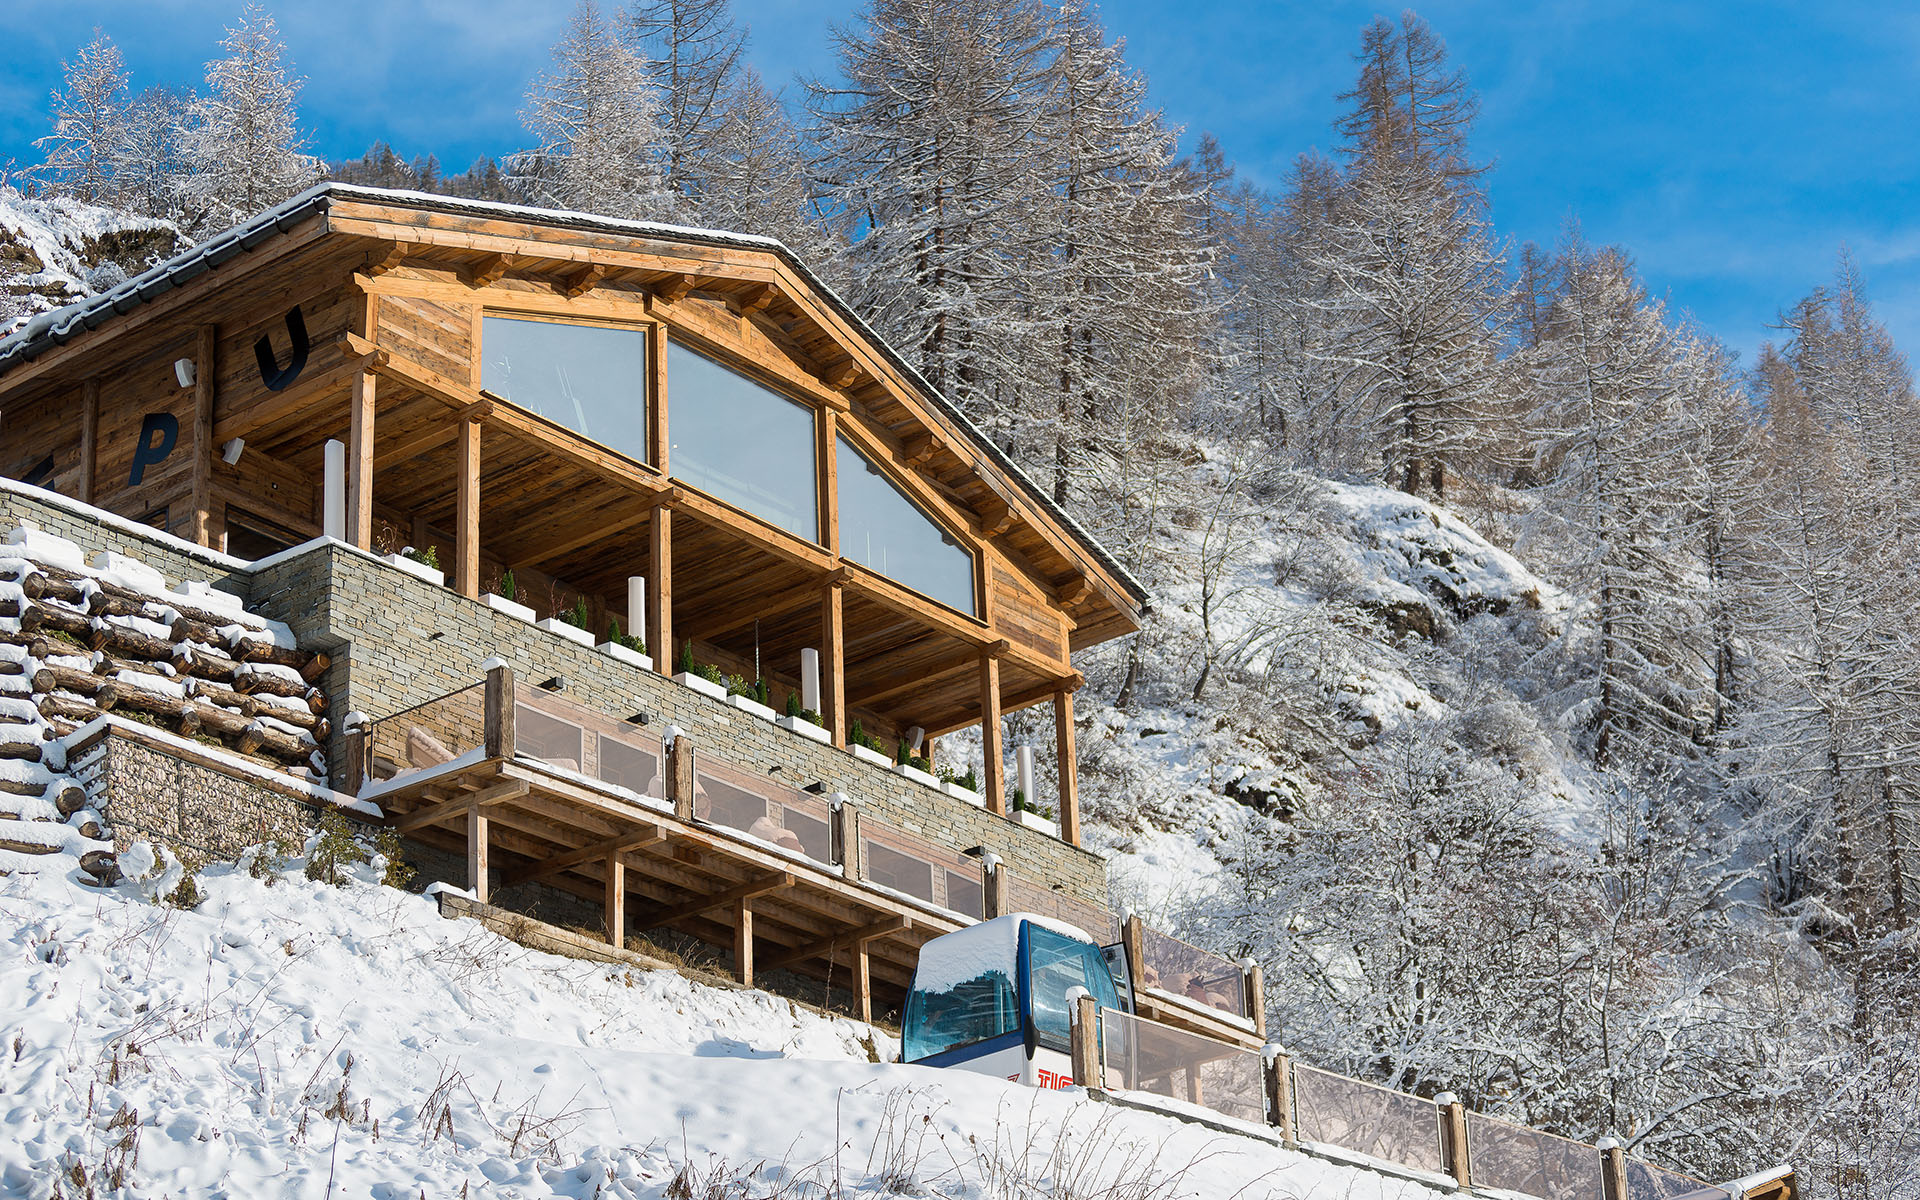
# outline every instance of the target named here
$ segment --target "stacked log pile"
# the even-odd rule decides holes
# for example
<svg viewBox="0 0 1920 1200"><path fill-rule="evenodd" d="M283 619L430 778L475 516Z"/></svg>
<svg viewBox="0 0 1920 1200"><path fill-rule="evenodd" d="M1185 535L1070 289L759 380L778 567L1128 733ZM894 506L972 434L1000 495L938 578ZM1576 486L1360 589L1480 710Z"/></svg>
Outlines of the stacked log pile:
<svg viewBox="0 0 1920 1200"><path fill-rule="evenodd" d="M40 856L70 854L100 881L117 877L110 837L83 779L68 771L62 736L105 713L117 713L305 777L324 778L322 746L330 731L327 696L316 683L328 666L327 656L299 651L286 630L245 612L235 598L192 584L169 590L156 572L121 556L103 552L85 560L74 544L32 528L18 528L0 537L0 872L32 866Z"/></svg>

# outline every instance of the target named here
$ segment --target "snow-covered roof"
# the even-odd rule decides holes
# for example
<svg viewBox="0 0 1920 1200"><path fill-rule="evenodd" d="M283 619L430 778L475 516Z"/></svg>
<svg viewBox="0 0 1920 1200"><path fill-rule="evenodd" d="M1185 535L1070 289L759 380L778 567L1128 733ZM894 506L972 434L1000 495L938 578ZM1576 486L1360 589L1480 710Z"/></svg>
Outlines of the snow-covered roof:
<svg viewBox="0 0 1920 1200"><path fill-rule="evenodd" d="M325 181L101 294L34 317L14 334L0 341L0 376L50 349L162 295L325 212L337 199L519 220L532 223L707 245L727 245L779 254L847 322L1024 492L1027 499L1057 522L1090 553L1144 611L1151 599L1145 587L910 363L882 339L853 308L779 240L756 235L477 200L414 191L376 188Z"/></svg>

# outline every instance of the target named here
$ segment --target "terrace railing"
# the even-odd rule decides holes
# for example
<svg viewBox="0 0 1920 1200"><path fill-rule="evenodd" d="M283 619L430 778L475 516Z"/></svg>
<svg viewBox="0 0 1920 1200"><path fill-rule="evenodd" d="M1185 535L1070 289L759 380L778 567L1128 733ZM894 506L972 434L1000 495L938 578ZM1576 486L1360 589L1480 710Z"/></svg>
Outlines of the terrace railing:
<svg viewBox="0 0 1920 1200"><path fill-rule="evenodd" d="M1100 942L1121 941L1137 987L1179 1005L1177 1016L1212 1012L1228 1020L1222 1032L1262 1029L1259 972L997 866L988 846L966 854L864 812L843 796L828 798L683 743L675 747L644 726L618 721L546 689L517 686L504 668L485 681L349 730L349 773L372 794L419 774L497 758L534 760L559 774L595 781L647 805L835 869L847 877L970 920L1026 911L1075 925ZM1235 1120L1276 1126L1283 1140L1320 1144L1479 1186L1547 1200L1736 1200L1728 1191L1636 1158L1468 1111L1447 1096L1425 1099L1291 1062L1273 1047L1264 1052L1130 1013L1097 1010L1084 997L1074 1010L1074 1078L1100 1080L1103 1087L1198 1106Z"/></svg>

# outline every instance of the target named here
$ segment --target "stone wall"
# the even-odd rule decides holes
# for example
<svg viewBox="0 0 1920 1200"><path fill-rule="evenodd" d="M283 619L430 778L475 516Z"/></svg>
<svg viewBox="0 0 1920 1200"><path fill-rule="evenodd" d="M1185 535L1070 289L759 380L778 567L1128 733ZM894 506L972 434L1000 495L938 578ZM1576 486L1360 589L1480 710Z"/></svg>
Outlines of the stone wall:
<svg viewBox="0 0 1920 1200"><path fill-rule="evenodd" d="M100 741L76 756L76 766L86 776L95 807L112 830L116 852L123 852L136 840L156 841L210 860L233 860L247 847L279 840L299 845L317 825L330 804L298 795L295 786L279 787L243 773L190 757L181 749L118 727L109 727Z"/></svg>
<svg viewBox="0 0 1920 1200"><path fill-rule="evenodd" d="M118 518L103 521L94 515L99 511L72 500L9 480L0 478L0 532L25 520L90 552L100 548L133 557L160 572L171 587L188 580L205 581L222 590L245 597L250 585L251 571L236 560Z"/></svg>

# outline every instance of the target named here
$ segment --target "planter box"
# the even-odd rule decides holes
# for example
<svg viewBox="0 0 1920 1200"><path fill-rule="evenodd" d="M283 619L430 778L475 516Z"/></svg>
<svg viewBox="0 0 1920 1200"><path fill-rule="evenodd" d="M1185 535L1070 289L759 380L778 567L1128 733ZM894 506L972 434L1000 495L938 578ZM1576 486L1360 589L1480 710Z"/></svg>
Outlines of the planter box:
<svg viewBox="0 0 1920 1200"><path fill-rule="evenodd" d="M537 628L589 647L594 646L594 638L590 631L576 627L557 618L550 618L537 622Z"/></svg>
<svg viewBox="0 0 1920 1200"><path fill-rule="evenodd" d="M981 794L976 791L951 782L941 782L939 786L941 790L950 796L980 808L985 808L985 801Z"/></svg>
<svg viewBox="0 0 1920 1200"><path fill-rule="evenodd" d="M727 691L724 683L716 683L698 675L690 673L680 673L673 676L674 681L699 693L724 703L727 697Z"/></svg>
<svg viewBox="0 0 1920 1200"><path fill-rule="evenodd" d="M403 571L426 581L435 586L445 586L445 574L441 571L404 555L394 554L386 556L383 561Z"/></svg>
<svg viewBox="0 0 1920 1200"><path fill-rule="evenodd" d="M652 671L654 663L651 657L619 644L611 642L603 642L596 647L599 651L618 660L643 670Z"/></svg>
<svg viewBox="0 0 1920 1200"><path fill-rule="evenodd" d="M774 722L778 714L773 709L745 696L739 695L729 695L726 702L732 706L768 722Z"/></svg>
<svg viewBox="0 0 1920 1200"><path fill-rule="evenodd" d="M861 760L885 769L891 769L895 763L891 756L872 749L863 745L849 744L848 748L854 755Z"/></svg>
<svg viewBox="0 0 1920 1200"><path fill-rule="evenodd" d="M896 764L893 768L898 774L932 788L939 789L942 785L937 777L927 772L906 764Z"/></svg>
<svg viewBox="0 0 1920 1200"><path fill-rule="evenodd" d="M824 744L831 744L831 735L828 730L802 718L782 715L777 717L775 723L782 728Z"/></svg>
<svg viewBox="0 0 1920 1200"><path fill-rule="evenodd" d="M1025 827L1048 834L1054 837L1059 837L1059 826L1058 821L1027 811L1023 810L1015 814L1019 823Z"/></svg>
<svg viewBox="0 0 1920 1200"><path fill-rule="evenodd" d="M531 624L535 622L535 610L529 606L512 601L493 593L486 593L481 598L482 603L497 612Z"/></svg>

